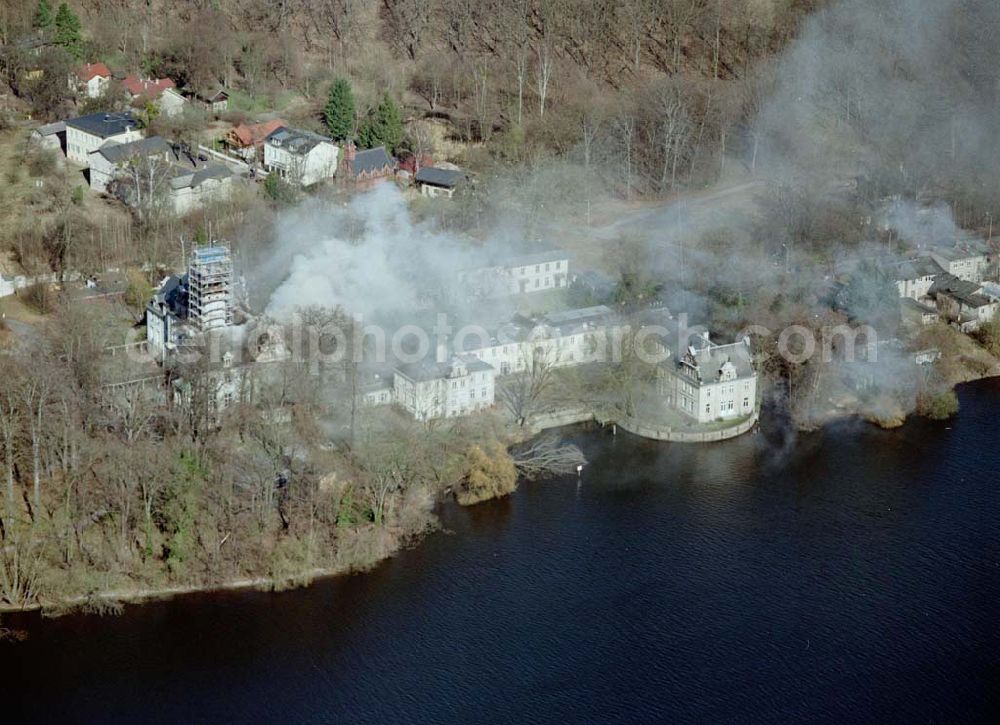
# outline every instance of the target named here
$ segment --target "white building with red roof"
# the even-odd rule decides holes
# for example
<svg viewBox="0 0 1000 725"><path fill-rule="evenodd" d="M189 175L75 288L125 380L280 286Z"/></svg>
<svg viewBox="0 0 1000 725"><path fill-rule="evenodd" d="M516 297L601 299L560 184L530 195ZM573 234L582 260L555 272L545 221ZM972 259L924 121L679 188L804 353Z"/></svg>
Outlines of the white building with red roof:
<svg viewBox="0 0 1000 725"><path fill-rule="evenodd" d="M170 78L150 79L144 79L135 74L131 74L122 79L122 84L132 101L133 105L140 106L148 102L155 103L159 108L160 112L167 116L173 116L182 112L186 101L176 89L176 84Z"/></svg>
<svg viewBox="0 0 1000 725"><path fill-rule="evenodd" d="M70 77L70 86L72 90L77 90L87 97L92 98L100 96L106 89L111 80L111 72L103 62L85 64L73 72Z"/></svg>

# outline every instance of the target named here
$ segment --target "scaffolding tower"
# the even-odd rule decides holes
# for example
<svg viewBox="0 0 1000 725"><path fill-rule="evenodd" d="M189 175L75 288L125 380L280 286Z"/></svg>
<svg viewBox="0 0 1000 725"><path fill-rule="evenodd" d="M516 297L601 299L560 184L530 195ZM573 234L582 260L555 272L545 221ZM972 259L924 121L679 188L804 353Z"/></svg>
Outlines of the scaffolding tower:
<svg viewBox="0 0 1000 725"><path fill-rule="evenodd" d="M210 246L193 248L188 273L188 288L189 322L202 332L232 325L233 267L229 245L224 243L215 243Z"/></svg>

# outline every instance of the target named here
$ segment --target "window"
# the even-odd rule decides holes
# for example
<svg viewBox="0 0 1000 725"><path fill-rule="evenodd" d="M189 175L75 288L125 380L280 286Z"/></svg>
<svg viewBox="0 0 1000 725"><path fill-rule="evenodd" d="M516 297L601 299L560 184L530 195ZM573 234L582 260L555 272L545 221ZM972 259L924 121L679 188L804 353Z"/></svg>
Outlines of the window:
<svg viewBox="0 0 1000 725"><path fill-rule="evenodd" d="M483 387L481 391L481 397L485 399L487 396L487 388L485 387Z"/></svg>
<svg viewBox="0 0 1000 725"><path fill-rule="evenodd" d="M534 281L534 286L535 288L539 288L540 284L540 281L537 277Z"/></svg>
<svg viewBox="0 0 1000 725"><path fill-rule="evenodd" d="M558 261L555 263L556 267L555 267L558 271L561 267L561 261Z"/></svg>
<svg viewBox="0 0 1000 725"><path fill-rule="evenodd" d="M551 264L547 263L545 265L545 271L549 271L550 269L550 265Z"/></svg>
<svg viewBox="0 0 1000 725"><path fill-rule="evenodd" d="M745 397L743 401L743 406L744 408L748 408L749 406L749 398L747 397Z"/></svg>
<svg viewBox="0 0 1000 725"><path fill-rule="evenodd" d="M540 271L540 265L536 265L535 267L535 271L536 273Z"/></svg>
<svg viewBox="0 0 1000 725"><path fill-rule="evenodd" d="M710 414L710 404L706 404L705 408L705 412L706 414Z"/></svg>

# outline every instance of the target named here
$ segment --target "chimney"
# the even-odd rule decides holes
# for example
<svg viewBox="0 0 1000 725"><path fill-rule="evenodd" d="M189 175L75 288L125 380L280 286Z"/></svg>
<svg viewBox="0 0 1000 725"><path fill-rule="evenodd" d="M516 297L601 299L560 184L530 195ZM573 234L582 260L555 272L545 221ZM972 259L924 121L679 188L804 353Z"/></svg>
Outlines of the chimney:
<svg viewBox="0 0 1000 725"><path fill-rule="evenodd" d="M353 167L356 154L356 146L352 140L348 140L344 148L344 157L345 169L348 176L353 175Z"/></svg>

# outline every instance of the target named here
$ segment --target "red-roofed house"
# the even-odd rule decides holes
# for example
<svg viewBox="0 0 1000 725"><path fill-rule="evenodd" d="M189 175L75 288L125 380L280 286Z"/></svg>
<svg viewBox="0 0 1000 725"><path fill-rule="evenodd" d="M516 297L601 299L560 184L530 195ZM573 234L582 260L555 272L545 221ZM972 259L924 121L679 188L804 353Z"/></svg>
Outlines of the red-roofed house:
<svg viewBox="0 0 1000 725"><path fill-rule="evenodd" d="M287 122L281 119L277 119L254 124L241 124L233 128L226 137L226 144L247 161L260 160L265 139L279 128L288 126Z"/></svg>
<svg viewBox="0 0 1000 725"><path fill-rule="evenodd" d="M70 89L82 92L87 98L94 98L100 96L107 87L111 79L111 72L104 63L88 63L75 70L70 77Z"/></svg>
<svg viewBox="0 0 1000 725"><path fill-rule="evenodd" d="M150 102L154 102L165 116L173 116L182 112L186 100L177 92L175 82L168 78L154 79L141 79L134 73L122 79L122 85L131 97L133 104L138 106Z"/></svg>

